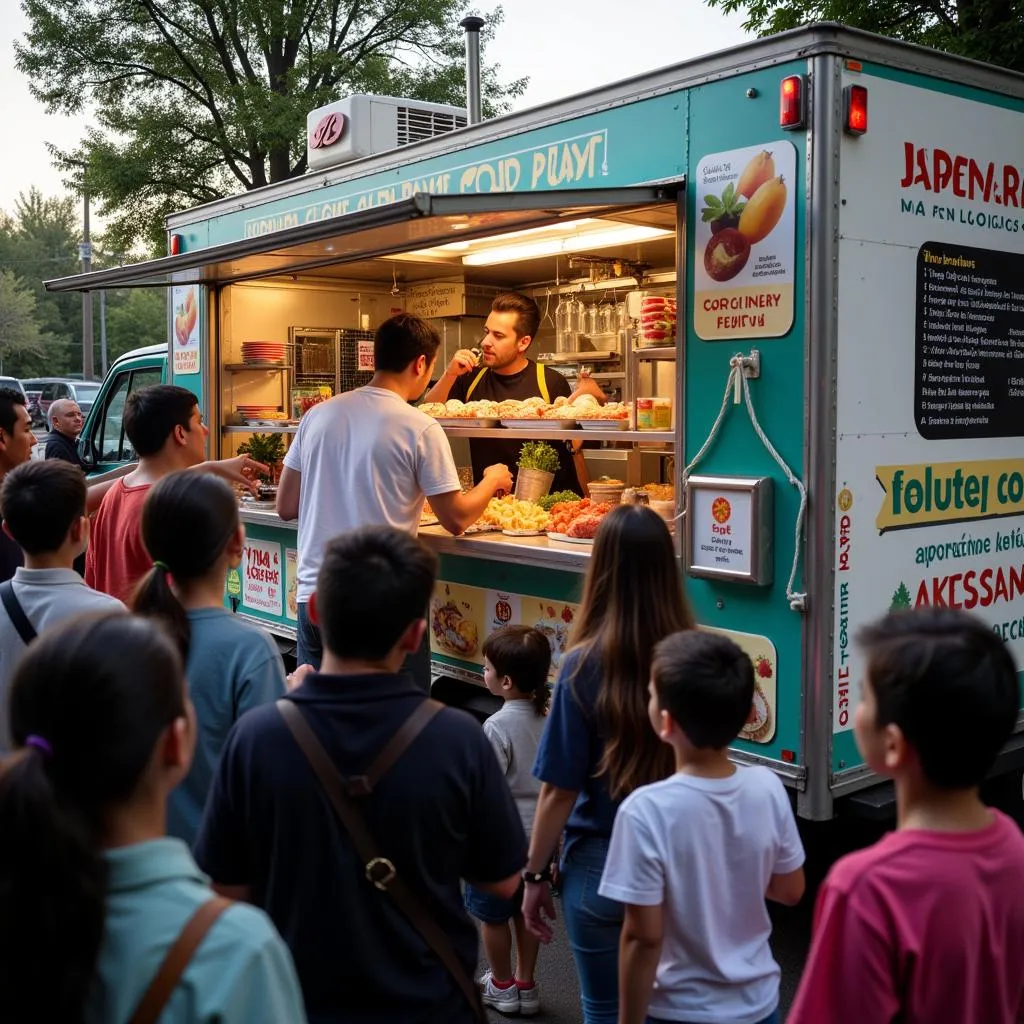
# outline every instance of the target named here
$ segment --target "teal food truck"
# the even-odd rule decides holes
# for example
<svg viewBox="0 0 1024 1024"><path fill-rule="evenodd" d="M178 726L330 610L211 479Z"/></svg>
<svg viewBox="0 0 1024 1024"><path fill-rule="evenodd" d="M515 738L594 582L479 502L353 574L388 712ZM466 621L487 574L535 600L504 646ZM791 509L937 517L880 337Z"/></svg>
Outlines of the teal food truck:
<svg viewBox="0 0 1024 1024"><path fill-rule="evenodd" d="M477 342L493 294L507 288L533 294L545 316L531 353L573 379L586 369L634 413L629 420L504 426L489 419L443 420L459 463L468 465L467 441L504 428L531 440L583 440L590 473L672 498L681 571L703 627L729 632L754 660L758 691L734 757L771 766L791 789L803 818L829 819L840 801L876 809L886 801L855 747L852 728L863 665L853 639L860 626L891 608L943 603L984 617L1024 664L1024 230L1024 78L992 68L827 24L766 39L524 112L467 125L464 111L378 97L351 97L309 116L310 170L305 176L177 214L167 221L170 256L48 283L52 291L166 285L169 295L168 377L200 395L216 457L289 439L308 406L370 379L374 327L397 310L431 317L444 339L442 359ZM483 639L494 625L520 620L545 630L559 659L570 633L591 548L561 537L482 532L454 538L427 519L421 535L441 556L441 578L430 613L435 672L478 682ZM267 502L245 502L248 550L226 600L282 637L294 637L296 532ZM118 390L108 387L86 426L84 451L99 459L98 431L116 432ZM637 420L650 399L672 408L670 421ZM1018 767L1019 735L1004 754L1001 771ZM658 299L674 315L653 320L644 312Z"/></svg>

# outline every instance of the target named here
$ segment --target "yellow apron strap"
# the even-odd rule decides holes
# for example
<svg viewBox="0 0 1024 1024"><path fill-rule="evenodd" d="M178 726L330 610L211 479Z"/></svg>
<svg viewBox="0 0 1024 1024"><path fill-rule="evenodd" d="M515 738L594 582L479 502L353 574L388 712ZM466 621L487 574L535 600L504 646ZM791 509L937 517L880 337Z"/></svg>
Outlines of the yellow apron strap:
<svg viewBox="0 0 1024 1024"><path fill-rule="evenodd" d="M550 404L550 396L546 382L545 367L540 362L536 363L537 379L540 396L544 399L545 403Z"/></svg>
<svg viewBox="0 0 1024 1024"><path fill-rule="evenodd" d="M468 401L484 376L487 371L486 367L479 372L472 382L467 390L466 399Z"/></svg>

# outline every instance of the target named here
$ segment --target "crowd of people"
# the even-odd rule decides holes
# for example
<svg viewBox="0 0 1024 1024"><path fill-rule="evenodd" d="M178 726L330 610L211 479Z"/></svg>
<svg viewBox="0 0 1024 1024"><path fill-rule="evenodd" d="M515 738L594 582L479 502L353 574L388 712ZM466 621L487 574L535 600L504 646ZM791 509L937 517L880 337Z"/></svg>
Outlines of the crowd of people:
<svg viewBox="0 0 1024 1024"><path fill-rule="evenodd" d="M605 517L593 547L571 643L549 691L550 647L542 633L514 624L485 641L484 684L503 704L485 723L431 699L423 679L427 607L437 579L438 557L415 536L423 497L457 533L511 477L504 464L490 466L477 487L463 494L444 434L409 404L422 395L433 372L439 340L426 322L402 315L379 328L374 382L316 407L304 418L278 493L281 511L299 519L300 666L290 678L272 639L223 608L225 574L240 561L245 539L231 482L251 486L252 461L205 462L205 429L192 393L162 384L129 395L123 422L139 461L122 478L90 483L69 460L29 461L23 399L0 389L0 579L0 1015L4 1021L100 1024L350 1024L483 1024L486 1010L531 1017L544 1007L536 970L553 933L555 882L580 985L583 1024L773 1024L779 1020L779 967L772 956L766 899L792 905L804 897L804 853L788 795L773 771L735 765L727 753L749 714L755 682L751 661L725 634L696 628L665 521L643 506L621 506ZM1015 726L1021 696L1016 669L1001 639L962 611L934 609L890 614L862 634L867 670L854 732L868 767L896 781L898 831L836 864L819 892L810 957L788 1020L800 1024L1018 1022L1023 1009L1024 840L1013 821L981 804L979 786ZM488 969L475 977L481 940ZM85 580L73 567L85 551Z"/></svg>

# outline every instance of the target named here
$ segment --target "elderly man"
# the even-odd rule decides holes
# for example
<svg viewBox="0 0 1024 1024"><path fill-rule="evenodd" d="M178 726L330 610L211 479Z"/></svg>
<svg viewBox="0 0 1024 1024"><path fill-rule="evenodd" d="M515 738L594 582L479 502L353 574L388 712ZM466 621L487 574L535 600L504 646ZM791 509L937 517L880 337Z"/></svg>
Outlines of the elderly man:
<svg viewBox="0 0 1024 1024"><path fill-rule="evenodd" d="M84 468L78 453L76 442L84 423L84 417L77 403L70 399L60 399L53 402L49 409L50 431L46 438L45 447L45 458L62 460Z"/></svg>

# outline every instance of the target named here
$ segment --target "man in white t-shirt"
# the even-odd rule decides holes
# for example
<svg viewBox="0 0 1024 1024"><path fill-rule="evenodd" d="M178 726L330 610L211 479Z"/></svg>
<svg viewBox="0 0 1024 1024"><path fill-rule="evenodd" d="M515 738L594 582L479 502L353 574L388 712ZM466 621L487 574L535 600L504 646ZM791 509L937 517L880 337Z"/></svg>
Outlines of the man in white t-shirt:
<svg viewBox="0 0 1024 1024"><path fill-rule="evenodd" d="M319 631L309 617L308 608L327 541L346 531L368 525L386 525L416 534L425 497L443 527L457 535L477 520L490 499L499 491L512 489L512 479L508 466L489 466L478 486L463 494L448 440L438 423L409 404L421 398L429 383L440 344L439 335L424 319L402 313L380 324L374 340L375 375L369 384L316 406L305 415L286 456L277 496L277 511L283 520L298 519L298 663L319 668L322 652ZM410 666L423 688L429 688L429 653L424 649Z"/></svg>
<svg viewBox="0 0 1024 1024"><path fill-rule="evenodd" d="M728 747L747 720L755 693L753 668L747 655L723 634L693 630L671 636L655 648L648 713L659 737L675 749L676 773L667 780L637 789L623 802L616 817L599 894L626 904L620 955L620 1024L641 1024L645 1021L683 1021L702 1024L778 1024L780 970L769 948L771 926L765 898L789 905L797 903L804 891L803 852L789 800L778 777L766 767L738 767L729 760Z"/></svg>

